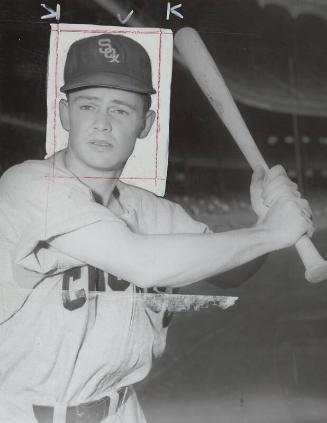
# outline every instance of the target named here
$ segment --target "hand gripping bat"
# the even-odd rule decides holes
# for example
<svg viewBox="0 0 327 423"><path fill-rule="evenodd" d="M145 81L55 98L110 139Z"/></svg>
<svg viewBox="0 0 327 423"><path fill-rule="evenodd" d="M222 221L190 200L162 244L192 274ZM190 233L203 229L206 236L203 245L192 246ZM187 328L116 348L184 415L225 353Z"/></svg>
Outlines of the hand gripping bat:
<svg viewBox="0 0 327 423"><path fill-rule="evenodd" d="M253 170L260 164L267 171L268 167L246 125L227 87L221 74L208 50L199 35L194 29L185 27L179 30L175 35L174 41L177 49L181 56L184 63L188 68L205 95L239 147ZM327 262L321 256L309 238L305 234L296 244L296 248L305 266L305 276L308 281L313 283L320 282L327 279Z"/></svg>

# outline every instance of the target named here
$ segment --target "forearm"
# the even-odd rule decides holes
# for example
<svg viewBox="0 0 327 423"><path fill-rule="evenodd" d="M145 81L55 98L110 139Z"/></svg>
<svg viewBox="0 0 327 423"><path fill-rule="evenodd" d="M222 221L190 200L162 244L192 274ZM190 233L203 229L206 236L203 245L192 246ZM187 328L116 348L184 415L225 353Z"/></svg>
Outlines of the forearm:
<svg viewBox="0 0 327 423"><path fill-rule="evenodd" d="M159 286L183 286L223 272L249 261L274 249L266 230L260 225L247 229L243 229L215 234L183 234L161 235L147 235L135 234L123 225L109 225L104 222L100 222L70 234L63 235L51 243L57 249L80 260L142 287Z"/></svg>
<svg viewBox="0 0 327 423"><path fill-rule="evenodd" d="M149 264L152 268L152 279L146 281L149 285L156 286L183 286L227 271L252 260L273 250L274 248L266 231L260 226L256 226L251 228L225 232L216 234L200 235L171 235L151 236L151 242L152 246L150 254ZM144 244L144 249L147 250L147 239L143 239Z"/></svg>
<svg viewBox="0 0 327 423"><path fill-rule="evenodd" d="M220 288L233 288L238 287L249 279L259 271L269 256L269 254L265 254L239 266L231 269L218 275L214 275L214 276L208 279L208 282L214 286Z"/></svg>

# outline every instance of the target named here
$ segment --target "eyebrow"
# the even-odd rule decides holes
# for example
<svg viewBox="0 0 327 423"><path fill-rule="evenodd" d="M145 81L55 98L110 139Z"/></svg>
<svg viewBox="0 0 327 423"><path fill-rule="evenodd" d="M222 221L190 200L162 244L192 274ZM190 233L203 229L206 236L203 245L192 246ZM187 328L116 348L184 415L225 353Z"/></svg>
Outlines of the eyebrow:
<svg viewBox="0 0 327 423"><path fill-rule="evenodd" d="M76 102L80 100L99 101L101 100L101 97L95 96L80 95L74 99L73 102ZM136 106L135 105L128 102L116 99L111 102L117 105L120 105L125 106L135 111L137 110Z"/></svg>
<svg viewBox="0 0 327 423"><path fill-rule="evenodd" d="M136 111L137 109L135 105L128 102L127 102L120 100L113 100L113 104L114 102L115 104L125 106L131 109Z"/></svg>
<svg viewBox="0 0 327 423"><path fill-rule="evenodd" d="M92 101L96 100L100 100L100 98L96 96L78 95L80 96L78 96L72 100L74 101L72 102L76 102L80 100L90 100Z"/></svg>

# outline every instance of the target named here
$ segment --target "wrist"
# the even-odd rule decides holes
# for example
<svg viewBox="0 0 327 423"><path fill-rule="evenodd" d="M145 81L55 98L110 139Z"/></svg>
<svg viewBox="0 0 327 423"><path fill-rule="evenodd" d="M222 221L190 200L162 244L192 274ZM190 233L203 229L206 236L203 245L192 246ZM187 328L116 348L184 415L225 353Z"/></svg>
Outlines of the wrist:
<svg viewBox="0 0 327 423"><path fill-rule="evenodd" d="M281 237L279 233L276 229L271 228L265 221L264 217L259 216L257 221L255 225L255 229L258 234L262 240L263 246L265 253L269 253L269 252L278 250L284 247L281 241L282 241Z"/></svg>
<svg viewBox="0 0 327 423"><path fill-rule="evenodd" d="M262 224L264 220L264 216L260 215L257 214L257 220L255 226L261 225Z"/></svg>

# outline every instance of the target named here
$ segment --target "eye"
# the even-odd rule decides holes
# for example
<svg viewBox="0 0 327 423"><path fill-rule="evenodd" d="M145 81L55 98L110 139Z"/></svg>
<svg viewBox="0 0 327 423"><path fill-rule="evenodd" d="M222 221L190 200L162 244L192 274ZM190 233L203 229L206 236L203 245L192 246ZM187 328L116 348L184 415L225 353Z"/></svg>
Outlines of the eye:
<svg viewBox="0 0 327 423"><path fill-rule="evenodd" d="M82 110L89 111L94 109L94 107L90 105L81 105L80 108Z"/></svg>
<svg viewBox="0 0 327 423"><path fill-rule="evenodd" d="M119 108L117 108L119 109L115 108L110 110L111 112L121 116L125 116L129 115L129 112L127 110Z"/></svg>

